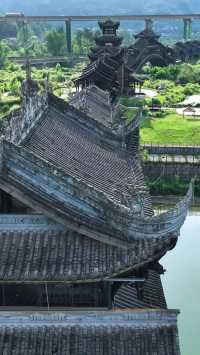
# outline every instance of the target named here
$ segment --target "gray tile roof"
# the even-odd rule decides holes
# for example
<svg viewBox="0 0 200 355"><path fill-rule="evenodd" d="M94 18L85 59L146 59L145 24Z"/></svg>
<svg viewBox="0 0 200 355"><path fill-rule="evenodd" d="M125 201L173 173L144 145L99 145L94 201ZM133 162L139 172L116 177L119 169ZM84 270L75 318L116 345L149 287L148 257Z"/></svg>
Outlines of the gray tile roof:
<svg viewBox="0 0 200 355"><path fill-rule="evenodd" d="M52 163L62 169L66 173L75 177L103 192L118 201L121 201L121 193L127 193L127 185L131 183L139 189L145 186L142 170L137 161L133 158L125 151L118 147L107 146L100 138L96 137L93 133L82 126L73 119L73 114L70 110L64 114L54 108L50 107L46 114L32 130L30 135L24 141L23 146L30 150L35 154Z"/></svg>
<svg viewBox="0 0 200 355"><path fill-rule="evenodd" d="M81 91L76 93L72 96L70 100L70 104L79 109L84 109L84 104L85 106L85 112L95 120L103 124L108 127L111 127L112 121L112 107L110 103L110 98L109 93L102 90L96 86L94 85L93 85Z"/></svg>
<svg viewBox="0 0 200 355"><path fill-rule="evenodd" d="M160 275L155 271L150 269L148 272L148 277L145 281L143 285L142 293L142 297L139 296L137 286L135 283L131 284L122 284L116 293L114 299L114 304L116 308L124 308L122 309L131 308L163 308L163 309L167 308L166 302L161 281Z"/></svg>
<svg viewBox="0 0 200 355"><path fill-rule="evenodd" d="M63 227L58 228L57 226L49 225L49 230L43 225L28 228L28 224L22 227L18 224L18 229L11 225L10 230L0 231L0 281L65 281L77 280L98 279L124 271L135 267L146 262L152 261L158 253L164 253L166 248L170 248L162 242L159 243L157 239L135 241L134 246L128 250L129 251L94 240L70 231L66 231Z"/></svg>
<svg viewBox="0 0 200 355"><path fill-rule="evenodd" d="M176 321L177 313L168 311L155 311L133 312L128 311L124 312L99 312L76 314L64 313L34 314L26 314L20 313L14 316L10 314L4 314L0 315L0 353L3 355L111 355L142 355L147 354L152 355L156 354L163 355L167 354L174 355L180 355L178 341Z"/></svg>

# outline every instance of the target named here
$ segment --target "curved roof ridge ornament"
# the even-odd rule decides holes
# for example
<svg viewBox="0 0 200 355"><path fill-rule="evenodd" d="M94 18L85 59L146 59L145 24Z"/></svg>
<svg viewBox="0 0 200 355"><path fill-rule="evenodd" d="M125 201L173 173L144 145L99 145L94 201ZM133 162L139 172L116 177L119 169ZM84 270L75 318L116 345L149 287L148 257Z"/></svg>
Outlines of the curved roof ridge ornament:
<svg viewBox="0 0 200 355"><path fill-rule="evenodd" d="M110 196L105 192L97 190L97 188L75 177L57 169L55 174L55 166L34 154L25 148L3 140L1 148L1 164L3 178L6 180L7 168L9 165L9 186L15 186L16 182L20 180L20 184L17 188L17 193L21 192L21 186L26 186L26 191L32 194L27 194L28 202L38 196L38 191L43 191L45 206L41 200L37 204L38 211L47 212L45 201L49 201L49 196L51 195L52 206L48 208L48 216L58 222L58 219L54 212L53 204L59 203L62 215L59 216L59 223L69 226L69 222L66 217L72 212L73 218L72 229L74 222L77 231L77 222L80 223L80 216L84 217L84 221L81 227L81 233L91 237L95 231L97 238L105 241L105 235L109 235L115 245L119 243L120 241L131 244L136 240L147 240L151 239L156 240L166 241L177 238L186 217L188 209L192 199L193 191L193 186L191 184L185 197L171 210L158 216L144 217L140 214L134 213L132 208ZM27 164L34 165L34 171L37 176L41 175L43 188L39 187L37 178L32 179L32 187L26 184L32 174L28 167L25 174L23 169ZM49 193L48 187L50 182L44 176L51 176L52 188ZM25 166L18 169L18 163L22 158ZM73 200L74 191L79 191L79 197ZM58 187L62 186L62 194L57 194ZM88 230L87 223L87 221L92 226ZM78 212L74 215L74 209ZM78 229L80 233L80 227L78 223Z"/></svg>
<svg viewBox="0 0 200 355"><path fill-rule="evenodd" d="M193 190L194 179L192 179L189 186L188 190L185 196L172 208L165 212L153 217L155 221L156 220L160 220L164 218L168 219L169 218L173 217L177 217L183 214L183 212L187 213L189 207L193 199L193 194L194 188Z"/></svg>
<svg viewBox="0 0 200 355"><path fill-rule="evenodd" d="M193 179L190 183L188 190L185 196L172 208L167 211L155 216L148 218L150 217L145 217L141 223L143 223L147 226L148 225L156 225L156 223L159 227L158 231L162 229L161 227L165 225L168 226L168 232L179 232L180 229L183 224L185 219L187 215L188 210L193 198L193 187L194 181Z"/></svg>

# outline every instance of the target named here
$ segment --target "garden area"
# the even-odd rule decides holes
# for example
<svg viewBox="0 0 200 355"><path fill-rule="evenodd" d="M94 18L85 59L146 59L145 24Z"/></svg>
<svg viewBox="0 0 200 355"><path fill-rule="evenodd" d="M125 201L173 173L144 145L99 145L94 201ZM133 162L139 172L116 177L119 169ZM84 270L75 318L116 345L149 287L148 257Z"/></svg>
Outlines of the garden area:
<svg viewBox="0 0 200 355"><path fill-rule="evenodd" d="M161 117L148 117L144 118L141 127L141 143L143 144L147 143L160 144L166 144L189 145L196 145L200 144L200 120L189 118L184 117L175 113L162 113Z"/></svg>
<svg viewBox="0 0 200 355"><path fill-rule="evenodd" d="M176 107L185 101L185 99L193 95L200 95L200 63L192 64L185 63L177 65L173 65L166 67L144 67L143 69L146 79L144 83L144 89L148 90L152 90L158 94L152 98L147 95L133 97L121 96L119 102L121 113L125 120L129 122L133 119L139 107L143 108L144 115L141 127L141 143L165 144L192 145L200 144L200 119L181 115L176 113ZM2 125L4 117L13 110L19 107L21 101L20 96L20 92L21 84L25 77L25 71L21 66L11 63L7 55L7 46L4 42L0 42L0 125ZM39 84L42 87L47 76L49 77L49 83L54 94L67 100L74 89L73 81L82 71L87 63L83 61L71 67L63 67L58 64L52 68L32 68L32 76ZM63 36L62 31L49 29L46 33L46 44L48 48L48 37L50 43L54 43L56 49L56 39ZM86 31L83 33L76 34L84 47L87 39L92 41L92 34ZM23 42L23 33L19 29L17 41ZM32 47L27 50L31 51L37 51L32 38ZM153 110L156 106L157 110Z"/></svg>
<svg viewBox="0 0 200 355"><path fill-rule="evenodd" d="M9 63L4 66L4 68L0 70L0 124L1 125L3 117L12 111L20 106L21 99L20 98L21 84L25 77L25 71L20 65ZM73 81L81 72L86 63L82 62L68 68L62 67L59 64L52 68L46 68L40 69L32 68L32 78L36 80L41 87L44 86L44 82L48 75L49 79L49 84L53 92L57 95L67 100L69 95L73 90L74 86Z"/></svg>
<svg viewBox="0 0 200 355"><path fill-rule="evenodd" d="M124 115L125 119L130 120L131 118L131 109L138 107L143 107L144 113L140 131L142 144L148 143L157 144L197 145L200 145L200 117L195 117L176 113L182 106L187 98L200 95L200 63L192 64L185 63L177 65L173 65L166 67L146 67L143 69L144 73L148 78L144 83L144 89L157 91L157 95L153 97L143 96L130 97L122 96L119 103L127 108L126 114Z"/></svg>
<svg viewBox="0 0 200 355"><path fill-rule="evenodd" d="M153 104L154 105L169 107L176 106L184 101L188 96L195 95L200 95L200 63L198 62L195 64L185 63L177 65L171 65L167 67L144 67L144 73L149 77L144 83L144 88L155 90L157 92L157 96L153 98L147 98L145 103L149 106Z"/></svg>

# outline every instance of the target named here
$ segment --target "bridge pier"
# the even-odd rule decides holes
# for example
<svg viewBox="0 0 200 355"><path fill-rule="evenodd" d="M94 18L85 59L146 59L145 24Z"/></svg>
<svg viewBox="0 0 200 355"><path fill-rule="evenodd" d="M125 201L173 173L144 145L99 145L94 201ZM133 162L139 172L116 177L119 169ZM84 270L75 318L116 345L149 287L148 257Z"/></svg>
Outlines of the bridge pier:
<svg viewBox="0 0 200 355"><path fill-rule="evenodd" d="M187 19L182 20L184 21L184 40L186 41L190 39L191 39L192 33L192 20L189 18Z"/></svg>
<svg viewBox="0 0 200 355"><path fill-rule="evenodd" d="M67 52L70 56L72 53L72 40L71 25L71 20L69 19L70 20L66 20L65 23L66 32L67 48Z"/></svg>
<svg viewBox="0 0 200 355"><path fill-rule="evenodd" d="M153 26L153 20L149 18L146 18L145 21L145 28L147 31L152 30Z"/></svg>

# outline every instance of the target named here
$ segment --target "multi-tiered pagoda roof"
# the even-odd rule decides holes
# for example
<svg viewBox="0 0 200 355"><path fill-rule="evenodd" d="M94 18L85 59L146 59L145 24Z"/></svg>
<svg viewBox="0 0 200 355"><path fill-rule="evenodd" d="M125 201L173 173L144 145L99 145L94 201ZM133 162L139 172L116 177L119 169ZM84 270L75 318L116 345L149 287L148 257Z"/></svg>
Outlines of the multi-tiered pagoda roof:
<svg viewBox="0 0 200 355"><path fill-rule="evenodd" d="M117 35L117 30L119 26L119 22L114 22L109 19L99 23L100 28L102 32L102 36L95 37L96 46L92 48L88 56L90 60L90 64L85 68L80 76L75 80L75 84L77 89L87 87L93 84L104 90L115 91L120 91L120 89L124 84L125 81L127 85L129 75L129 71L124 65L125 50L121 46L122 38Z"/></svg>
<svg viewBox="0 0 200 355"><path fill-rule="evenodd" d="M120 23L118 22L114 22L110 19L105 20L107 21L101 21L99 22L99 26L102 32L101 36L96 36L94 39L97 47L91 48L91 52L89 55L89 57L91 61L92 62L98 59L100 55L107 53L107 54L116 55L120 50L120 46L122 42L122 38L117 35L117 31L119 27Z"/></svg>
<svg viewBox="0 0 200 355"><path fill-rule="evenodd" d="M120 355L159 354L165 353L165 347L170 355L180 354L177 339L176 312L168 311L160 279L163 269L159 262L162 256L175 246L180 230L186 216L192 193L192 187L175 208L161 215L154 216L149 192L146 186L139 158L139 127L141 112L137 113L129 124L118 118L119 125L114 124L116 114L108 93L95 86L78 93L67 103L48 92L47 88L40 95L34 82L29 78L23 85L24 98L22 108L9 118L1 144L0 184L1 194L0 233L0 272L1 306L4 310L11 306L18 310L28 308L42 310L65 309L65 314L50 313L46 316L32 313L26 314L0 314L0 344L2 354L6 353L19 355L26 354L29 347L31 354L71 354L75 355L90 354ZM67 313L67 308L76 309L76 314ZM93 307L93 314L86 310ZM138 312L138 308L142 309L142 313Z"/></svg>
<svg viewBox="0 0 200 355"><path fill-rule="evenodd" d="M128 59L127 64L134 72L138 72L145 64L150 63L151 65L164 66L175 63L175 60L172 53L172 49L164 45L159 41L160 35L154 32L153 27L148 27L143 30L134 36L136 41L128 49Z"/></svg>

